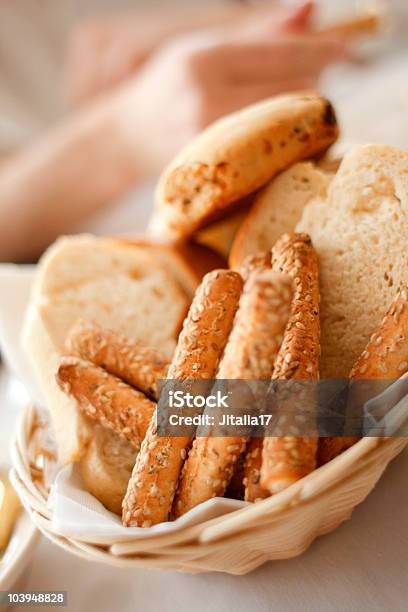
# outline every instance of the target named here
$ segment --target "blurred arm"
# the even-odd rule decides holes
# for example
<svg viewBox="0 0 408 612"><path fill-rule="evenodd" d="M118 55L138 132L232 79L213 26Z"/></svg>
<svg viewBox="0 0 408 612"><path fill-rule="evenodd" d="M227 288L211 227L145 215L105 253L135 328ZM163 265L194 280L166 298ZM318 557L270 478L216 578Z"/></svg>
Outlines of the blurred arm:
<svg viewBox="0 0 408 612"><path fill-rule="evenodd" d="M118 113L116 100L112 97L78 113L37 142L0 166L0 261L10 260L19 261L32 259L39 255L44 248L61 233L72 231L82 219L124 194L146 175L142 156L138 157L136 147L131 147Z"/></svg>

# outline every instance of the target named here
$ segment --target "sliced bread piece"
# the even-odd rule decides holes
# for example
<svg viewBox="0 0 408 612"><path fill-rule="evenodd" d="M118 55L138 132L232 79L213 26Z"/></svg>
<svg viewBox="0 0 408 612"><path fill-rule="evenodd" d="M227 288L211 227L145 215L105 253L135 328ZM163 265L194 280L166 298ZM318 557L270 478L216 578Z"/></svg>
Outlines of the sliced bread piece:
<svg viewBox="0 0 408 612"><path fill-rule="evenodd" d="M163 241L156 240L143 237L125 241L136 247L141 247L153 257L163 269L173 276L190 301L192 300L196 289L205 274L214 269L222 268L226 267L226 258L211 247L211 244L199 243L196 241L186 241L175 246Z"/></svg>
<svg viewBox="0 0 408 612"><path fill-rule="evenodd" d="M247 216L239 228L232 245L229 261L231 267L239 269L246 257L262 251L269 251L283 234L293 231L300 218L305 205L317 196L324 198L333 175L325 172L311 162L300 162L290 167L275 178L258 194L252 207Z"/></svg>
<svg viewBox="0 0 408 612"><path fill-rule="evenodd" d="M337 173L330 185L326 199L317 198L305 207L296 231L309 233L320 260L322 347L321 374L327 378L347 377L352 367L392 302L399 286L408 282L407 248L408 240L408 153L385 145L366 145L355 147L345 156Z"/></svg>
<svg viewBox="0 0 408 612"><path fill-rule="evenodd" d="M187 237L240 204L241 200L265 184L280 171L297 161L313 156L326 150L338 137L338 129L334 110L329 102L315 92L300 92L265 100L221 119L209 127L179 154L163 173L158 185L156 196L156 210L151 226L152 231L178 240Z"/></svg>
<svg viewBox="0 0 408 612"><path fill-rule="evenodd" d="M68 331L79 318L87 320L122 334L132 341L139 341L148 346L159 348L169 359L173 352L180 327L191 298L182 287L172 270L179 270L179 264L171 249L167 249L167 269L163 264L163 246L157 259L152 248L107 238L95 238L87 235L60 239L49 249L40 262L37 277L25 323L24 344L53 420L60 461L64 463L79 459L92 434L92 427L78 412L74 401L61 391L54 380ZM189 276L190 290L194 286L193 276ZM186 277L186 269L181 272Z"/></svg>

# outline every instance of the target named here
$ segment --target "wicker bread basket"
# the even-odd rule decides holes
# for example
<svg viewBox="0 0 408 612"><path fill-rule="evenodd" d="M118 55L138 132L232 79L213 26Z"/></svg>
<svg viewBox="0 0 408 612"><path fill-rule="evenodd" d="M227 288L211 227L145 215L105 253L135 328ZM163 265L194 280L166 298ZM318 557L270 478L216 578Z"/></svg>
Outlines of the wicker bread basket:
<svg viewBox="0 0 408 612"><path fill-rule="evenodd" d="M51 511L47 508L48 491L44 485L43 472L34 455L36 446L32 444L38 425L37 411L29 406L21 416L12 448L13 460L12 481L34 523L47 537L60 546L84 558L118 566L182 570L194 573L208 571L221 571L233 574L245 574L267 561L294 557L304 552L317 536L330 532L350 516L355 506L362 502L374 487L388 464L408 443L407 438L365 438L336 459L275 496L231 513L181 530L172 534L160 534L124 543L107 542L103 545L62 537L53 530Z"/></svg>

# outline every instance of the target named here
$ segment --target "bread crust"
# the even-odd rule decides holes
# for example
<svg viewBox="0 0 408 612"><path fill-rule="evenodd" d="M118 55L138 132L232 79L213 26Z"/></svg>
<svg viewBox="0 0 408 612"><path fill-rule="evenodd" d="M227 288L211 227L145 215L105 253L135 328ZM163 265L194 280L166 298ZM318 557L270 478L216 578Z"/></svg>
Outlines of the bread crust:
<svg viewBox="0 0 408 612"><path fill-rule="evenodd" d="M231 329L238 305L243 283L239 273L227 270L215 270L205 276L196 294L184 324L173 360L169 368L168 379L199 379L206 380L214 377ZM191 441L188 437L162 437L157 435L157 414L152 419L131 477L123 504L123 512L122 519L125 526L147 527L167 520L170 512L181 468Z"/></svg>
<svg viewBox="0 0 408 612"><path fill-rule="evenodd" d="M291 313L280 351L276 359L272 380L280 379L304 381L318 379L319 375L320 335L319 302L318 259L310 238L307 234L290 233L283 236L276 244L272 251L272 269L287 274L293 279L295 292L292 303ZM260 485L272 493L278 492L314 470L316 466L317 438L311 437L306 438L291 436L279 437L267 435L264 439Z"/></svg>
<svg viewBox="0 0 408 612"><path fill-rule="evenodd" d="M404 285L398 288L396 297L376 331L372 335L365 349L355 363L350 373L350 380L363 380L378 381L378 393L388 386L393 380L398 378L408 371L408 287ZM325 464L349 448L358 441L359 437L348 437L328 437L319 439L319 464Z"/></svg>
<svg viewBox="0 0 408 612"><path fill-rule="evenodd" d="M113 331L105 329L91 322L80 320L71 330L66 341L67 352L104 369L108 372L142 392L151 398L157 400L158 396L158 390L157 381L166 378L169 362L158 350L145 347L138 343L132 343L124 336Z"/></svg>
<svg viewBox="0 0 408 612"><path fill-rule="evenodd" d="M140 445L146 434L147 429L155 409L155 403L149 399L141 392L133 388L101 368L79 358L68 356L62 358L57 374L57 381L64 392L75 398L80 409L86 416L115 432L130 441L136 450L140 450Z"/></svg>
<svg viewBox="0 0 408 612"><path fill-rule="evenodd" d="M329 102L314 92L300 92L268 99L221 119L206 130L192 143L182 151L164 172L159 182L156 197L156 215L160 215L160 232L179 239L189 236L205 225L215 216L230 209L243 198L265 184L277 173L295 162L325 151L338 137L337 123L333 109Z"/></svg>
<svg viewBox="0 0 408 612"><path fill-rule="evenodd" d="M283 275L274 273L270 270L254 270L245 284L235 322L218 371L217 378L222 379L262 380L271 378L275 359L282 341L283 333L288 320L292 295L292 280ZM239 456L245 449L247 438L237 436L221 437L214 428L213 435L201 436L197 435L183 469L173 509L174 516L180 516L203 501L224 494L233 474Z"/></svg>

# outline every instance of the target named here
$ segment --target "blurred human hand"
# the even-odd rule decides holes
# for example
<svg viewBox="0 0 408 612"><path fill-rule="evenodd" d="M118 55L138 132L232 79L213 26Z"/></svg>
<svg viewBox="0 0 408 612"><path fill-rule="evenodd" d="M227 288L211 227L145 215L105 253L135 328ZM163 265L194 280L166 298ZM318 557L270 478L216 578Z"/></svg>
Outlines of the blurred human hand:
<svg viewBox="0 0 408 612"><path fill-rule="evenodd" d="M174 38L149 55L147 48L133 59L139 69L119 87L86 104L2 166L0 173L0 218L9 219L7 224L0 224L0 259L24 260L35 256L59 234L75 229L82 219L121 197L138 183L155 174L200 130L222 115L281 92L315 87L322 69L329 64L345 57L345 46L341 41L314 33L310 26L311 6L309 2L294 11L237 12L231 23L225 20L221 25ZM113 71L117 76L126 72Z"/></svg>
<svg viewBox="0 0 408 612"><path fill-rule="evenodd" d="M81 103L112 88L134 73L157 47L170 37L199 28L204 28L221 24L248 11L240 6L231 3L223 7L211 7L202 12L198 6L192 10L187 7L182 11L163 9L144 10L129 14L97 17L80 23L73 29L68 42L66 73L66 92L70 101L76 104Z"/></svg>
<svg viewBox="0 0 408 612"><path fill-rule="evenodd" d="M74 29L70 37L68 48L65 86L69 100L75 104L81 103L114 87L136 72L157 48L176 35L216 26L221 34L224 28L227 35L241 37L251 35L275 35L282 32L306 32L309 28L313 6L312 2L307 2L294 9L283 8L278 5L262 8L231 3L221 6L206 7L205 13L198 8L176 11L145 11L130 15L102 17L81 23Z"/></svg>
<svg viewBox="0 0 408 612"><path fill-rule="evenodd" d="M118 106L119 119L130 140L139 151L143 147L144 173L152 174L157 173L181 147L185 145L196 133L221 116L258 101L283 92L315 88L322 70L330 63L344 59L347 55L345 45L341 40L314 34L294 21L290 27L281 25L274 36L270 35L270 25L266 22L247 21L240 30L226 27L181 37L160 48L145 64L137 76L122 89Z"/></svg>

